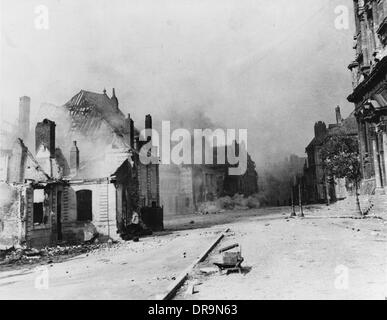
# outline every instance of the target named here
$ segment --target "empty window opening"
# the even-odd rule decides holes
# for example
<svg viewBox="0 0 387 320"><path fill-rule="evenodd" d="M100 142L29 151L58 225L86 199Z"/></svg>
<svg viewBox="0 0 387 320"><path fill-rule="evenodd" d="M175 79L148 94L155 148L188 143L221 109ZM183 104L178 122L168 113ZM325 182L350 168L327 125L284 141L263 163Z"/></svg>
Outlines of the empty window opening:
<svg viewBox="0 0 387 320"><path fill-rule="evenodd" d="M33 193L33 224L46 224L48 221L48 216L47 212L45 215L45 210L48 205L48 196L44 191L44 189L35 189Z"/></svg>
<svg viewBox="0 0 387 320"><path fill-rule="evenodd" d="M76 192L77 206L77 220L80 221L91 221L92 219L92 191L88 190L80 190Z"/></svg>

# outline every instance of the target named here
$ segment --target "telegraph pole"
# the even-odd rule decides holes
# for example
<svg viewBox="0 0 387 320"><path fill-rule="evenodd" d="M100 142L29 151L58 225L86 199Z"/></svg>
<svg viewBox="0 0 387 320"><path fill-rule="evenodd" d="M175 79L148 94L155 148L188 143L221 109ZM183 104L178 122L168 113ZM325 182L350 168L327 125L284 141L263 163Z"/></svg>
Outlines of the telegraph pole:
<svg viewBox="0 0 387 320"><path fill-rule="evenodd" d="M330 205L329 188L329 187L327 175L324 171L324 185L326 197L326 205L328 206Z"/></svg>
<svg viewBox="0 0 387 320"><path fill-rule="evenodd" d="M292 206L290 217L294 217L296 216L295 209L294 200L293 189L293 185L291 182L291 208Z"/></svg>
<svg viewBox="0 0 387 320"><path fill-rule="evenodd" d="M301 182L299 182L298 187L299 201L300 213L300 217L304 217L303 209L302 204L301 186Z"/></svg>

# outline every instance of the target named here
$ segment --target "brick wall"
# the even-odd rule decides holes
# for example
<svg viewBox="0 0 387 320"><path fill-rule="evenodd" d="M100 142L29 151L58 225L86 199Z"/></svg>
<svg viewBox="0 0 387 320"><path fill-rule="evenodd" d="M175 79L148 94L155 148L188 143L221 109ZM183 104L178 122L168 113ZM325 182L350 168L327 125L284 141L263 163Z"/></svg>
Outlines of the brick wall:
<svg viewBox="0 0 387 320"><path fill-rule="evenodd" d="M36 152L37 152L40 146L43 145L47 148L50 152L51 157L55 157L55 122L51 121L47 119L45 119L41 122L37 123L35 130L35 148Z"/></svg>

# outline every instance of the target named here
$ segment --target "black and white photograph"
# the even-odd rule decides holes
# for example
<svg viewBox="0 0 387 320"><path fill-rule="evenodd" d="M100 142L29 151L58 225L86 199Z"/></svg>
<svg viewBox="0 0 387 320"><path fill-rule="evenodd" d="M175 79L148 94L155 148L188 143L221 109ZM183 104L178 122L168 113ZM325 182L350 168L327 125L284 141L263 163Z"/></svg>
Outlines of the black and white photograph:
<svg viewBox="0 0 387 320"><path fill-rule="evenodd" d="M242 308L237 301L300 300L387 300L387 0L0 0L0 300L145 300L146 305L129 304L128 310L139 309L146 319L168 319L192 316L241 316Z"/></svg>

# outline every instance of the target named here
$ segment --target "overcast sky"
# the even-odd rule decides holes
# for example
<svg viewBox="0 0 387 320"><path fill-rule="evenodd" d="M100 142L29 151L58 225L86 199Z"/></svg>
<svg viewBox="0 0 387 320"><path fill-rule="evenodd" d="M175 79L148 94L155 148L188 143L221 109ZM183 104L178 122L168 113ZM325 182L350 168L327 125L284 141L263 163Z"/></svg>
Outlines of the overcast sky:
<svg viewBox="0 0 387 320"><path fill-rule="evenodd" d="M28 95L32 100L32 113L44 102L62 105L81 89L101 92L105 86L109 95L114 86L123 113L130 112L141 128L145 113L152 113L154 121L167 120L175 110L185 115L202 110L214 123L227 128L248 128L248 149L260 167L274 158L282 158L291 153L303 155L305 147L313 135L314 121L334 122L334 107L339 104L345 117L354 107L345 100L351 90L351 77L347 66L353 59L353 17L352 0L111 0L1 0L1 116L12 122L16 117L19 96ZM348 5L350 24L349 30L336 30L334 23L336 16L334 9L339 5ZM37 16L34 11L37 5L46 5L49 15L49 30L35 29L34 20Z"/></svg>

